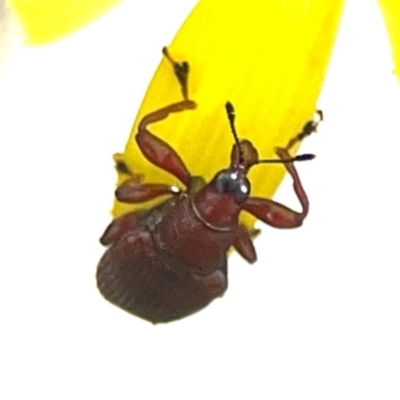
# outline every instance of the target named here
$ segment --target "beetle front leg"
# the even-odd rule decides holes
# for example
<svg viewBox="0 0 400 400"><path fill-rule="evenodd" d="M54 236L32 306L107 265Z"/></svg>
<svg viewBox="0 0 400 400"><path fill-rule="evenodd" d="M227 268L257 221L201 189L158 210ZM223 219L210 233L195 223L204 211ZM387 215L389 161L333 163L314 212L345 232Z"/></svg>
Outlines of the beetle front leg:
<svg viewBox="0 0 400 400"><path fill-rule="evenodd" d="M139 134L142 132L146 132L147 125L156 122L160 121L167 118L171 113L180 112L187 110L193 109L197 106L195 102L189 99L188 92L188 87L189 65L186 61L180 63L175 61L170 55L166 47L162 49L163 54L166 58L171 64L173 68L176 77L181 87L181 89L184 100L177 103L172 104L162 108L147 115L143 117L139 124Z"/></svg>
<svg viewBox="0 0 400 400"><path fill-rule="evenodd" d="M151 163L170 173L187 186L190 186L191 177L190 173L182 160L175 150L164 141L158 138L146 129L149 124L166 119L171 113L175 113L196 108L196 103L188 98L188 86L187 86L189 70L189 64L186 62L179 63L173 60L169 54L166 48L163 48L163 54L172 65L176 76L180 84L184 100L167 106L153 112L143 117L139 124L136 139L137 143L143 154Z"/></svg>
<svg viewBox="0 0 400 400"><path fill-rule="evenodd" d="M242 205L242 209L246 210L267 224L279 228L293 228L301 226L303 221L307 215L309 210L309 202L293 162L284 164L288 172L292 176L294 190L301 204L302 208L302 212L297 212L289 208L270 199L256 198L250 198ZM287 150L283 148L278 148L276 151L279 157L283 160L291 159L291 157Z"/></svg>
<svg viewBox="0 0 400 400"><path fill-rule="evenodd" d="M188 98L188 84L189 66L188 62L184 61L180 63L174 60L170 55L166 46L162 50L162 52L165 57L171 64L173 68L175 74L180 84L182 92L182 94L185 100L189 99Z"/></svg>
<svg viewBox="0 0 400 400"><path fill-rule="evenodd" d="M167 143L151 133L144 128L139 128L139 132L136 136L137 143L141 151L148 161L160 168L170 173L178 179L186 186L190 186L191 175L183 161L176 151Z"/></svg>

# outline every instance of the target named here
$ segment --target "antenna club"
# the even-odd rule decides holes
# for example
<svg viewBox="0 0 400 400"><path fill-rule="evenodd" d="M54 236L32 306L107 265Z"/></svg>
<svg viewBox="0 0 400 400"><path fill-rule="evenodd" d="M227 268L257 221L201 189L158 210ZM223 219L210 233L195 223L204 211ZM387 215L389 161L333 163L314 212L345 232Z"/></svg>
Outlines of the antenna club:
<svg viewBox="0 0 400 400"><path fill-rule="evenodd" d="M234 112L234 108L231 102L228 101L225 106L226 108L227 113L230 114L234 114L235 110Z"/></svg>
<svg viewBox="0 0 400 400"><path fill-rule="evenodd" d="M303 155L299 155L295 157L295 161L305 161L312 160L317 156L313 154L301 154Z"/></svg>

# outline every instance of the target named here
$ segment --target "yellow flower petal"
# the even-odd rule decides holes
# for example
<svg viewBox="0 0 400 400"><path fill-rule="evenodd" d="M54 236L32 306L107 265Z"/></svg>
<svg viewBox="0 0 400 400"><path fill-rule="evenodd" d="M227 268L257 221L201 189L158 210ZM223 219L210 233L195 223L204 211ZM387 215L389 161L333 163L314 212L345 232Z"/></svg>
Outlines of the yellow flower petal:
<svg viewBox="0 0 400 400"><path fill-rule="evenodd" d="M389 36L393 54L393 58L395 66L395 73L400 80L400 0L379 0L379 4L384 18Z"/></svg>
<svg viewBox="0 0 400 400"><path fill-rule="evenodd" d="M9 0L9 5L19 18L25 32L27 42L31 44L41 44L50 42L60 38L84 26L109 10L122 0Z"/></svg>
<svg viewBox="0 0 400 400"><path fill-rule="evenodd" d="M252 141L262 158L276 157L273 150L277 146L284 146L303 126L313 115L326 70L343 6L343 0L313 0L259 1L201 0L181 28L168 49L172 57L179 61L187 60L190 64L189 87L189 97L198 103L198 109L172 115L167 119L149 126L152 132L169 143L181 156L193 175L199 175L209 181L216 172L228 166L233 142L224 106L228 100L234 104L236 111L236 123L239 136ZM134 124L124 155L120 156L134 173L143 174L145 182L154 182L181 185L174 178L149 163L140 152L134 138L139 120L148 113L182 99L180 88L168 62L163 59L149 87ZM249 178L252 184L252 195L271 197L283 177L284 170L282 166L263 165L255 167L250 171ZM133 209L148 207L155 203L148 203L134 206L116 203L113 213L116 216ZM245 224L252 225L254 221L253 217L245 216ZM119 182L127 178L121 174Z"/></svg>

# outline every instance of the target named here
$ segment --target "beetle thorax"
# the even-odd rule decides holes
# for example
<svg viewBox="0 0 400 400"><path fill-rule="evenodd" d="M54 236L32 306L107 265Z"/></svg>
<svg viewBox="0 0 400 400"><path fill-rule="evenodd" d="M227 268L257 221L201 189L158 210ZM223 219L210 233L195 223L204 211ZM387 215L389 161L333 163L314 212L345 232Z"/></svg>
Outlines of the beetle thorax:
<svg viewBox="0 0 400 400"><path fill-rule="evenodd" d="M206 218L212 216L206 214L204 207L197 208L194 199L188 196L177 202L173 210L164 216L160 224L156 227L154 237L157 246L164 256L163 257L167 262L168 266L178 272L185 272L196 273L200 275L206 275L222 267L226 262L226 253L233 244L236 234L238 210L235 214L236 217L233 216L230 224L211 226ZM205 212L205 215L199 214ZM210 221L215 222L211 218Z"/></svg>
<svg viewBox="0 0 400 400"><path fill-rule="evenodd" d="M215 186L215 179L211 183L206 186L198 193L194 197L191 201L193 211L198 219L206 226L210 229L222 232L236 229L240 210L240 207L231 193L220 193Z"/></svg>

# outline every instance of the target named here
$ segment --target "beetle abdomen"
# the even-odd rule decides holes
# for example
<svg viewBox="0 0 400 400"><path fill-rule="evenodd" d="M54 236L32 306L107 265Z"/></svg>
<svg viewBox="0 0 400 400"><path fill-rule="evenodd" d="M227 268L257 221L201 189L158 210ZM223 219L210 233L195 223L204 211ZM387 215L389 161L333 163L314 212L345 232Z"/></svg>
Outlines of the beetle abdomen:
<svg viewBox="0 0 400 400"><path fill-rule="evenodd" d="M165 264L162 255L155 247L149 232L144 229L139 229L125 235L108 249L100 261L97 271L97 281L98 287L103 296L112 303L133 314L155 323L166 322L182 318L207 306L213 299L222 295L227 287L227 280L226 261L222 268L208 275L200 276L188 273L178 273Z"/></svg>

